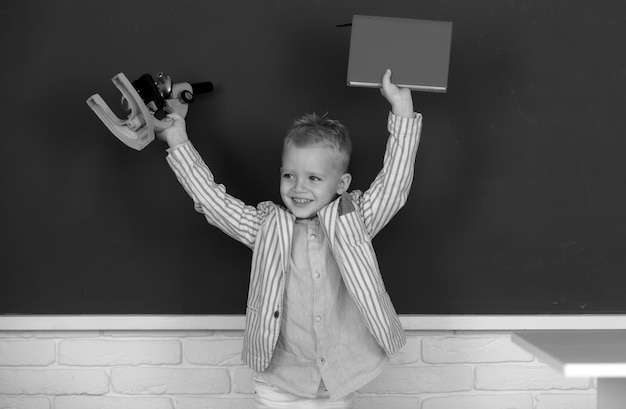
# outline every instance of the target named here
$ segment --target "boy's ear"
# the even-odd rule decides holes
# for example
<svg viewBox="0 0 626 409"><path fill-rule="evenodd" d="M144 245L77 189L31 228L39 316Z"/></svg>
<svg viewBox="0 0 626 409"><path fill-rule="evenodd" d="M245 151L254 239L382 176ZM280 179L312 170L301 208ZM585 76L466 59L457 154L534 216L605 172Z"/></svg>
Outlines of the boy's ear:
<svg viewBox="0 0 626 409"><path fill-rule="evenodd" d="M350 185L352 178L352 177L350 173L344 173L340 178L337 189L337 194L340 195L347 191Z"/></svg>

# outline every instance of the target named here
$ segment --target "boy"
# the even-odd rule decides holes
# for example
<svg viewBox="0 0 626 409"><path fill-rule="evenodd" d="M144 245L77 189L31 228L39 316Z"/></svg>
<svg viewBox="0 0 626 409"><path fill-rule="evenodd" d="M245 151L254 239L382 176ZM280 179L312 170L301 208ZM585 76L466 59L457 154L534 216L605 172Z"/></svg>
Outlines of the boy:
<svg viewBox="0 0 626 409"><path fill-rule="evenodd" d="M410 90L399 88L391 82L391 73L388 69L383 76L381 93L391 105L388 123L390 133L382 169L368 190L348 192L351 176L347 171L351 147L347 131L339 122L314 115L305 116L295 122L284 141L281 172L280 193L285 208L265 201L253 207L227 194L224 186L216 183L212 174L188 139L183 119L175 114L168 115L173 124L158 134L169 146L167 159L178 179L193 200L196 210L204 214L208 222L253 249L242 360L254 370L255 400L259 408L282 408L307 407L350 408L354 391L376 378L391 355L405 344L404 332L382 281L371 240L404 204L409 193L421 128L421 115L414 113Z"/></svg>

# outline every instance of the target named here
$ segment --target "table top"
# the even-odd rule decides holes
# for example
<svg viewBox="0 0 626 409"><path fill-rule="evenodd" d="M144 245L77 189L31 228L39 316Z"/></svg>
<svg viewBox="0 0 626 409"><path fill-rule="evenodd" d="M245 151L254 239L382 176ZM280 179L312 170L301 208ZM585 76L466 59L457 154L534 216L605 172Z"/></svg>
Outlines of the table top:
<svg viewBox="0 0 626 409"><path fill-rule="evenodd" d="M618 330L591 330L569 331L521 331L513 333L512 340L515 344L523 348L534 355L541 361L561 371L567 377L626 378L626 331Z"/></svg>

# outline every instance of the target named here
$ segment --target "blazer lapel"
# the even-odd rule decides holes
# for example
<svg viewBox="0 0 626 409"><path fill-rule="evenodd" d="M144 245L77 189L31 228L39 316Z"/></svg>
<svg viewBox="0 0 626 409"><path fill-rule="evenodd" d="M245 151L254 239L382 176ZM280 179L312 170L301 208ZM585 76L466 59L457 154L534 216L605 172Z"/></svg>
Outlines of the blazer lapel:
<svg viewBox="0 0 626 409"><path fill-rule="evenodd" d="M293 232L293 225L295 217L291 214L282 210L277 210L277 230L282 266L282 271L283 273L287 271L289 267L290 255L290 249Z"/></svg>
<svg viewBox="0 0 626 409"><path fill-rule="evenodd" d="M355 209L350 196L348 193L344 193L344 194L329 204L319 212L319 217L327 235L327 238L332 248L335 248L335 243L337 220L339 216L355 210Z"/></svg>

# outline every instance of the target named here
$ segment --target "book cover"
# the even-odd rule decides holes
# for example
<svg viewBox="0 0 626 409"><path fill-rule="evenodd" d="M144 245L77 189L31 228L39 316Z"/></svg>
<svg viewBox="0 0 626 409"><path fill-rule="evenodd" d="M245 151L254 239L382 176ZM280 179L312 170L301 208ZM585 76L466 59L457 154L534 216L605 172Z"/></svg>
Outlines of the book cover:
<svg viewBox="0 0 626 409"><path fill-rule="evenodd" d="M381 78L387 68L392 69L392 81L399 86L421 91L446 92L447 88L452 32L452 22L386 17L353 15L348 64L347 80L348 86L365 87L382 87Z"/></svg>

